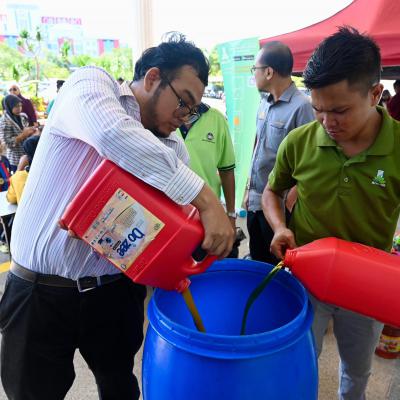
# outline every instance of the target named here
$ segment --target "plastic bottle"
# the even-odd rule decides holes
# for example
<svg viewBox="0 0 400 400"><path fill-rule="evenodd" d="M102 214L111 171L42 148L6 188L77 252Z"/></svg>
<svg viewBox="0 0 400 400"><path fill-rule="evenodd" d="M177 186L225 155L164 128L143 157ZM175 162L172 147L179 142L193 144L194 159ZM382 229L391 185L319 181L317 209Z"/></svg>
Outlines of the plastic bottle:
<svg viewBox="0 0 400 400"><path fill-rule="evenodd" d="M81 188L69 205L61 219L62 223L90 245L100 254L121 270L135 282L170 290L184 291L190 284L188 276L205 271L217 257L208 256L199 248L204 236L204 230L197 211L192 205L181 206L175 203L163 193L131 175L108 160L104 160L97 168Z"/></svg>
<svg viewBox="0 0 400 400"><path fill-rule="evenodd" d="M247 215L247 211L245 209L241 208L241 210L240 208L237 214L238 214L238 217L243 218L245 218Z"/></svg>
<svg viewBox="0 0 400 400"><path fill-rule="evenodd" d="M293 273L318 300L341 307L376 319L388 325L400 328L400 258L380 250L360 244L331 237L318 240L294 249L287 250L284 260L285 266L289 267Z"/></svg>
<svg viewBox="0 0 400 400"><path fill-rule="evenodd" d="M384 358L391 359L400 358L400 329L392 327L388 325L385 325L382 332L378 345L375 351L377 355Z"/></svg>

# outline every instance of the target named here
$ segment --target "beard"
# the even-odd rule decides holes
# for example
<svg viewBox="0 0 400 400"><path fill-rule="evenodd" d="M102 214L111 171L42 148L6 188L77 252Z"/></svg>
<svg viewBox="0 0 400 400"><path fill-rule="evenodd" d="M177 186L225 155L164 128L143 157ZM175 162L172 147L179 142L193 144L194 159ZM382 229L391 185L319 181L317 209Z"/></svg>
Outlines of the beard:
<svg viewBox="0 0 400 400"><path fill-rule="evenodd" d="M164 138L169 136L171 132L165 133L160 131L159 128L157 109L157 106L159 102L159 98L162 90L160 86L159 86L150 100L148 101L147 106L148 112L147 110L148 118L149 122L150 120L150 126L146 128L151 131L156 137L159 137Z"/></svg>

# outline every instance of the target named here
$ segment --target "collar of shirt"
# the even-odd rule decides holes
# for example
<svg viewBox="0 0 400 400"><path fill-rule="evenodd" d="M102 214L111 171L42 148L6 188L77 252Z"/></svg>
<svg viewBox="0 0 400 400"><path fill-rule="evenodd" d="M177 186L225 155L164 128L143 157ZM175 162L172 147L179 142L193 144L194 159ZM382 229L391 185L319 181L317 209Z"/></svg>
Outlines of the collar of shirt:
<svg viewBox="0 0 400 400"><path fill-rule="evenodd" d="M382 106L377 106L377 110L382 116L382 123L378 134L374 142L370 148L366 150L366 155L385 155L389 154L393 151L394 141L394 125L393 127L394 121L389 116L386 110ZM337 147L337 143L332 139L328 136L321 124L316 133L317 136L316 141L316 145L319 147Z"/></svg>
<svg viewBox="0 0 400 400"><path fill-rule="evenodd" d="M279 101L290 102L291 99L294 94L297 90L297 88L294 82L292 82L288 88L284 91L277 102L274 102L274 99L272 94L269 94L267 98L268 103L269 103L272 105L278 103Z"/></svg>
<svg viewBox="0 0 400 400"><path fill-rule="evenodd" d="M140 107L132 91L128 82L124 81L121 85L119 85L120 98L125 97L129 97L129 102L130 104L134 109L135 114L137 114L137 120L141 122L140 113ZM167 137L161 138L167 141L179 142L177 141L179 141L174 131Z"/></svg>
<svg viewBox="0 0 400 400"><path fill-rule="evenodd" d="M188 125L183 124L178 128L180 131L184 140L185 140L190 130L200 119L203 114L207 112L210 108L210 106L202 102L199 106L198 108L198 112L199 116L192 124Z"/></svg>
<svg viewBox="0 0 400 400"><path fill-rule="evenodd" d="M126 81L123 82L123 83L119 85L120 97L125 96L130 96L134 97L133 93L130 87L128 82Z"/></svg>
<svg viewBox="0 0 400 400"><path fill-rule="evenodd" d="M137 119L140 123L141 121L141 116L139 103L137 101L128 82L124 81L121 85L117 85L119 86L119 97L120 97L122 101L124 97L129 103L129 106L133 108L132 109L135 115L135 119Z"/></svg>

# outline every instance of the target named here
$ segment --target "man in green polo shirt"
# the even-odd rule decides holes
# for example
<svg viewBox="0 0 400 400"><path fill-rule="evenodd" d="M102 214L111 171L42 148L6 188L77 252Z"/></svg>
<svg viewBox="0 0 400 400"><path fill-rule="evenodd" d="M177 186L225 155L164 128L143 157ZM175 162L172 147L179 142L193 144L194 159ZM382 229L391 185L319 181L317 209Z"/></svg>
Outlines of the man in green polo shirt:
<svg viewBox="0 0 400 400"><path fill-rule="evenodd" d="M334 236L389 251L399 216L400 206L400 123L392 119L383 108L377 107L383 88L380 82L380 51L375 41L351 28L343 28L322 42L309 60L303 75L305 86L311 90L311 98L317 121L296 129L283 141L278 151L276 163L263 194L263 210L274 231L271 250L277 257L282 258L285 250L325 237ZM323 303L311 297L315 314L313 328L318 354L321 352L324 333L330 319L334 319L334 329L341 360L339 398L343 400L364 400L373 354L383 325L374 320L338 307ZM298 199L294 208L289 228L286 227L281 201L282 192L297 184Z"/></svg>
<svg viewBox="0 0 400 400"><path fill-rule="evenodd" d="M207 182L219 199L221 196L221 186L224 193L227 212L233 225L235 216L235 180L234 176L235 158L233 146L226 119L221 112L214 108L210 107L202 102L199 107L199 116L178 128L177 133L183 138L190 157L190 168Z"/></svg>
<svg viewBox="0 0 400 400"><path fill-rule="evenodd" d="M223 192L225 200L227 214L231 222L233 229L236 230L235 193L235 178L234 174L235 162L235 155L227 121L224 115L216 109L211 107L205 103L201 103L198 109L198 115L190 118L187 122L177 129L177 133L184 141L190 157L190 168L200 176L211 188L219 199L221 196L221 187ZM240 231L236 231L236 238L231 252L228 257L233 258L237 258L239 254L239 248L242 237Z"/></svg>

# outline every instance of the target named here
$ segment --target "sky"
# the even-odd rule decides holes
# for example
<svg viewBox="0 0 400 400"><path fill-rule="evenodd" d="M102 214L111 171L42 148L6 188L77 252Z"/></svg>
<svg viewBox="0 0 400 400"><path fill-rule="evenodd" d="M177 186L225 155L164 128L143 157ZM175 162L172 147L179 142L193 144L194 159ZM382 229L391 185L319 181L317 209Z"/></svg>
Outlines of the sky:
<svg viewBox="0 0 400 400"><path fill-rule="evenodd" d="M200 47L210 49L217 44L227 41L255 36L266 37L295 30L317 22L330 16L351 3L351 0L304 0L300 1L286 0L253 0L249 1L215 0L188 1L176 0L150 0L153 5L154 35L155 43L159 42L163 33L173 30L179 31L183 33ZM88 36L98 38L119 38L123 42L129 44L133 43L135 16L134 0L114 0L110 1L88 0L8 0L9 3L35 4L39 6L43 15L52 16L60 16L81 17Z"/></svg>

